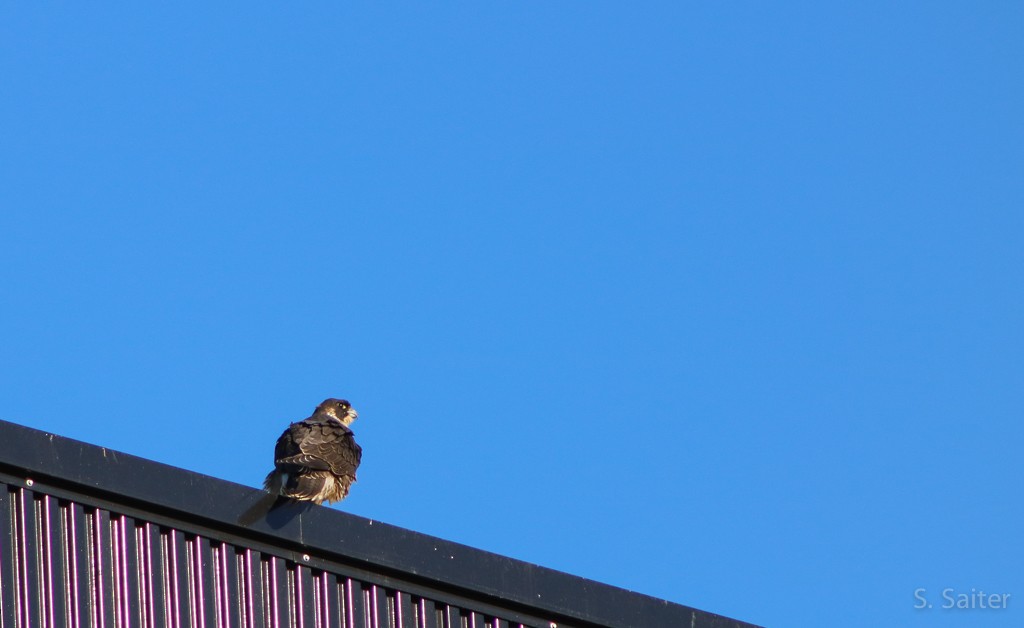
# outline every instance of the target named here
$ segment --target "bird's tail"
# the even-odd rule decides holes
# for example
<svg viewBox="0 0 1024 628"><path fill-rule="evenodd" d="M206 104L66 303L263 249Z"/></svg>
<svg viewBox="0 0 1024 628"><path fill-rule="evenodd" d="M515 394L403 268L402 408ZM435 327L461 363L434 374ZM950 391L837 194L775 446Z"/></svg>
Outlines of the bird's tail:
<svg viewBox="0 0 1024 628"><path fill-rule="evenodd" d="M288 480L288 474L275 469L267 475L264 481L264 489L274 495L281 494L281 490Z"/></svg>
<svg viewBox="0 0 1024 628"><path fill-rule="evenodd" d="M266 516L283 498L281 492L284 484L287 480L287 475L275 469L266 476L264 483L264 488L269 494L262 496L239 517L238 523L247 526Z"/></svg>

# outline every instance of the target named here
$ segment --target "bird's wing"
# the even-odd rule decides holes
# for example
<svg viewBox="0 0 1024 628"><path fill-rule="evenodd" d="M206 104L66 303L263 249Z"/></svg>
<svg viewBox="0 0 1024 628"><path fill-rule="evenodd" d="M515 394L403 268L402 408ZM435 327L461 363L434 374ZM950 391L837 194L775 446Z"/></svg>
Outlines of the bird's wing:
<svg viewBox="0 0 1024 628"><path fill-rule="evenodd" d="M330 471L339 476L345 475L354 477L361 458L361 448L356 444L351 430L335 421L322 421L314 419L308 419L291 425L280 438L275 449L275 464L278 468L287 467Z"/></svg>
<svg viewBox="0 0 1024 628"><path fill-rule="evenodd" d="M316 470L329 470L330 468L327 462L316 456L308 454L298 454L293 456L288 456L281 458L275 459L275 466L279 468L298 468Z"/></svg>
<svg viewBox="0 0 1024 628"><path fill-rule="evenodd" d="M338 476L347 476L355 478L355 473L361 459L361 449L355 441L352 431L347 427L331 421L323 427L318 438L310 440L308 448L302 448L327 463L330 471Z"/></svg>

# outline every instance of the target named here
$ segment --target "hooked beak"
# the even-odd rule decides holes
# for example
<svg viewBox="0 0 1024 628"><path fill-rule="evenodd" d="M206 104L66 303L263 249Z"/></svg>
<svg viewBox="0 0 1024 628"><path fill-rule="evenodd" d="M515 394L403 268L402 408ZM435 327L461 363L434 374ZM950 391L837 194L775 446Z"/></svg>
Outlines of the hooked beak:
<svg viewBox="0 0 1024 628"><path fill-rule="evenodd" d="M357 411L353 408L349 408L346 413L343 422L346 426L349 425L357 419L358 415Z"/></svg>

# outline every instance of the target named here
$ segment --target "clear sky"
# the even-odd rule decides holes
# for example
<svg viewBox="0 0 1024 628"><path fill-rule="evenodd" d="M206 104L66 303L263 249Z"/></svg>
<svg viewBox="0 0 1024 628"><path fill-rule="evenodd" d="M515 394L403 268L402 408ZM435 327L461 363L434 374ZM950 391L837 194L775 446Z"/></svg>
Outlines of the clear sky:
<svg viewBox="0 0 1024 628"><path fill-rule="evenodd" d="M0 418L255 487L270 468L274 439L326 396L346 396L361 413L354 427L365 453L358 483L342 510L726 615L772 626L1017 626L1024 620L1022 457L1024 450L1024 4L1010 1L889 3L844 2L199 3L3 3L0 11ZM1009 594L1008 609L941 610L946 589ZM919 587L934 608L914 610Z"/></svg>

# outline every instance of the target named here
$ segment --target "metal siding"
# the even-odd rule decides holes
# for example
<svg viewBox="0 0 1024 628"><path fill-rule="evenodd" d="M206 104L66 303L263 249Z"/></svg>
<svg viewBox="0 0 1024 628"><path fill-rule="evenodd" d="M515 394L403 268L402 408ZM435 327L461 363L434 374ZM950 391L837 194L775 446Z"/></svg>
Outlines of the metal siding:
<svg viewBox="0 0 1024 628"><path fill-rule="evenodd" d="M314 601L313 580L310 570L304 566L292 564L290 574L293 585L297 624L298 628L315 628L316 616L316 610Z"/></svg>
<svg viewBox="0 0 1024 628"><path fill-rule="evenodd" d="M366 611L366 603L364 599L364 592L363 583L358 580L351 578L347 578L345 582L345 597L347 613L346 618L345 628L370 628L369 617Z"/></svg>
<svg viewBox="0 0 1024 628"><path fill-rule="evenodd" d="M419 628L443 628L443 623L441 619L441 613L434 601L424 598L420 598L418 607L420 610L419 622L420 622Z"/></svg>
<svg viewBox="0 0 1024 628"><path fill-rule="evenodd" d="M16 617L17 604L16 599L16 573L14 568L15 554L14 548L17 541L14 530L14 513L13 504L14 494L5 485L0 492L0 524L2 528L0 532L0 628L14 628L17 622Z"/></svg>
<svg viewBox="0 0 1024 628"><path fill-rule="evenodd" d="M252 508L269 504L266 493L0 420L0 628L298 628L412 628L541 628L579 626L634 626L753 627L748 624L543 568L331 509L286 501L249 518Z"/></svg>
<svg viewBox="0 0 1024 628"><path fill-rule="evenodd" d="M86 516L90 540L88 554L90 569L90 596L92 600L92 625L98 628L114 628L114 605L113 601L114 591L110 528L110 513L102 509L94 509Z"/></svg>
<svg viewBox="0 0 1024 628"><path fill-rule="evenodd" d="M111 518L111 526L115 589L116 609L115 618L117 628L135 628L143 625L141 600L142 596L135 519L122 515Z"/></svg>
<svg viewBox="0 0 1024 628"><path fill-rule="evenodd" d="M434 597L411 591L385 574L373 576L377 581L354 576L361 569L330 571L301 562L163 524L23 488L3 484L0 495L0 628L510 628L514 626L549 626L547 620L523 624L521 612L510 610L504 618L487 602L474 609L470 599L439 594Z"/></svg>
<svg viewBox="0 0 1024 628"><path fill-rule="evenodd" d="M321 628L328 625L328 615L326 605L326 574L319 571L313 571L311 579L311 588L314 619L313 625L317 628Z"/></svg>
<svg viewBox="0 0 1024 628"><path fill-rule="evenodd" d="M321 614L318 620L318 626L323 627L337 626L341 625L341 599L340 592L341 584L337 576L328 572L321 572L317 580L318 608Z"/></svg>
<svg viewBox="0 0 1024 628"><path fill-rule="evenodd" d="M40 580L39 561L39 541L36 531L36 504L31 490L22 489L18 492L15 504L15 520L17 540L15 544L17 554L16 569L19 580L18 586L19 616L20 626L31 628L41 625L40 606L40 598L43 593Z"/></svg>
<svg viewBox="0 0 1024 628"><path fill-rule="evenodd" d="M215 580L218 626L222 628L238 628L242 625L240 614L243 609L239 601L239 587L235 546L227 543L219 543L213 550L216 576Z"/></svg>
<svg viewBox="0 0 1024 628"><path fill-rule="evenodd" d="M165 616L168 628L183 628L192 624L188 621L191 610L188 559L185 536L181 531L169 529L161 537L161 558L165 566L163 587Z"/></svg>
<svg viewBox="0 0 1024 628"><path fill-rule="evenodd" d="M52 603L53 593L50 578L52 571L49 558L49 552L50 540L48 536L48 531L46 512L46 500L44 496L31 493L30 497L33 505L32 514L34 521L32 528L35 535L34 548L37 572L37 584L38 592L36 597L38 604L38 627L43 628L52 628Z"/></svg>
<svg viewBox="0 0 1024 628"><path fill-rule="evenodd" d="M38 554L40 569L40 592L41 628L64 627L65 623L64 567L60 527L56 499L46 495L34 496L36 504L36 529Z"/></svg>
<svg viewBox="0 0 1024 628"><path fill-rule="evenodd" d="M89 574L88 547L89 540L87 535L84 508L79 504L72 502L65 502L61 510L64 555L68 621L69 628L84 628L90 625L92 602L89 586L90 578Z"/></svg>
<svg viewBox="0 0 1024 628"><path fill-rule="evenodd" d="M462 620L462 614L460 608L450 604L446 604L442 610L442 624L443 628L464 628Z"/></svg>
<svg viewBox="0 0 1024 628"><path fill-rule="evenodd" d="M213 605L212 592L204 585L204 581L208 581L208 577L205 577L206 568L209 564L208 558L204 562L204 556L202 550L202 540L199 536L186 535L185 548L187 571L187 589L189 600L188 626L203 628L207 627L207 607ZM214 624L210 622L210 627Z"/></svg>
<svg viewBox="0 0 1024 628"><path fill-rule="evenodd" d="M150 522L146 522L136 528L138 559L138 574L140 585L140 601L142 609L143 625L147 628L161 628L167 624L166 618L165 575L166 566L162 550L164 534L160 527Z"/></svg>
<svg viewBox="0 0 1024 628"><path fill-rule="evenodd" d="M264 628L264 591L261 570L262 561L259 552L250 549L246 549L237 554L239 581L239 593L243 626L247 628Z"/></svg>
<svg viewBox="0 0 1024 628"><path fill-rule="evenodd" d="M268 625L272 628L290 628L295 625L292 619L294 604L290 594L291 588L283 559L276 557L271 557L264 563L265 573L265 585L268 592L268 612L269 616Z"/></svg>
<svg viewBox="0 0 1024 628"><path fill-rule="evenodd" d="M383 588L372 584L366 591L367 608L371 618L371 624L372 628L393 628L389 620L389 615L387 593Z"/></svg>
<svg viewBox="0 0 1024 628"><path fill-rule="evenodd" d="M395 606L396 614L396 624L402 628L416 628L418 627L414 603L411 594L399 591L396 594L396 602Z"/></svg>

